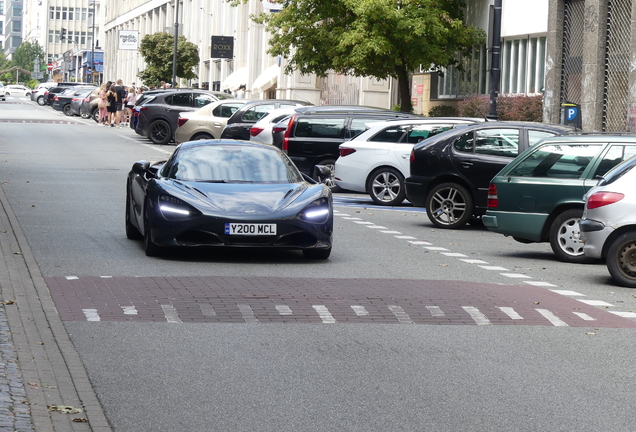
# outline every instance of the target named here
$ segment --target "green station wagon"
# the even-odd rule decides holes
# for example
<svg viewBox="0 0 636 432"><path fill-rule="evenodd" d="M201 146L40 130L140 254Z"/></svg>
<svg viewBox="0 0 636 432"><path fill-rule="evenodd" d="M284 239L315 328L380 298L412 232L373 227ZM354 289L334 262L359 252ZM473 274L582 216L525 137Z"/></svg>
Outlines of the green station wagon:
<svg viewBox="0 0 636 432"><path fill-rule="evenodd" d="M522 243L549 242L554 253L561 261L578 263L591 261L583 254L583 244L580 237L579 222L582 216L584 204L583 196L609 170L624 160L636 155L636 136L600 135L567 135L547 139L522 153L492 179L489 190L487 212L482 219L485 226L491 231L509 236Z"/></svg>

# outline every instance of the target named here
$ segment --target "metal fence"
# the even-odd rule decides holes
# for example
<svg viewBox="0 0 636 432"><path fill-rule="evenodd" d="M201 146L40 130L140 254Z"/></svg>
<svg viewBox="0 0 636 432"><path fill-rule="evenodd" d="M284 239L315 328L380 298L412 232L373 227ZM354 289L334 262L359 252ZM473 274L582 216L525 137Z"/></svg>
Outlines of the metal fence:
<svg viewBox="0 0 636 432"><path fill-rule="evenodd" d="M603 111L602 127L604 131L626 131L627 106L628 98L628 82L630 63L631 20L632 0L608 0L607 30L605 48L604 80Z"/></svg>
<svg viewBox="0 0 636 432"><path fill-rule="evenodd" d="M561 102L568 102L580 104L582 99L582 70L584 43L584 22L585 0L569 0L564 3L563 51L563 59L561 81Z"/></svg>
<svg viewBox="0 0 636 432"><path fill-rule="evenodd" d="M329 73L326 77L322 78L321 89L321 105L358 105L360 102L360 78L352 76L333 73Z"/></svg>

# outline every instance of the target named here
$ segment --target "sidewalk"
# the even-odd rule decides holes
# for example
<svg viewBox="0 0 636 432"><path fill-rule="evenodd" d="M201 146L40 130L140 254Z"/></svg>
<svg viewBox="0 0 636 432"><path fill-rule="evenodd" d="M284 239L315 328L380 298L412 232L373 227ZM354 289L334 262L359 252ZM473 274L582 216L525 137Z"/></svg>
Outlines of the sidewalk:
<svg viewBox="0 0 636 432"><path fill-rule="evenodd" d="M0 432L52 431L59 432L112 432L80 359L58 315L50 294L22 231L0 185ZM80 408L82 412L68 413L64 412L66 407Z"/></svg>

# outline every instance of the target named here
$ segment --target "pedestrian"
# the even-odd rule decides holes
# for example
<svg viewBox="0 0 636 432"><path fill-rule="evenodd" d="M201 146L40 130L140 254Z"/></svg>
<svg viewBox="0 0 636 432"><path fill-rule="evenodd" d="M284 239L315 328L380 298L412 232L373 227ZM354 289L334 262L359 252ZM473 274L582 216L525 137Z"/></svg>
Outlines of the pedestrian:
<svg viewBox="0 0 636 432"><path fill-rule="evenodd" d="M120 124L125 115L124 106L125 100L127 96L127 92L125 87L123 85L123 81L119 78L115 87L115 91L117 92L117 108L115 120L116 126L120 127L124 125Z"/></svg>
<svg viewBox="0 0 636 432"><path fill-rule="evenodd" d="M166 87L166 83L165 81L161 81L160 84L160 88L163 89L168 88Z"/></svg>
<svg viewBox="0 0 636 432"><path fill-rule="evenodd" d="M240 99L245 98L246 85L240 85L235 94L236 98Z"/></svg>
<svg viewBox="0 0 636 432"><path fill-rule="evenodd" d="M107 94L108 104L107 108L109 116L109 123L111 127L115 127L115 122L116 122L118 98L115 84L111 84L109 90Z"/></svg>
<svg viewBox="0 0 636 432"><path fill-rule="evenodd" d="M135 88L129 86L127 95L125 101L125 112L124 125L129 127L130 120L132 116L132 109L134 105L134 101L136 97Z"/></svg>
<svg viewBox="0 0 636 432"><path fill-rule="evenodd" d="M98 111L99 109L98 118L98 126L106 126L107 124L108 113L107 108L108 101L107 96L107 89L106 84L101 84L98 96L99 100L98 101Z"/></svg>

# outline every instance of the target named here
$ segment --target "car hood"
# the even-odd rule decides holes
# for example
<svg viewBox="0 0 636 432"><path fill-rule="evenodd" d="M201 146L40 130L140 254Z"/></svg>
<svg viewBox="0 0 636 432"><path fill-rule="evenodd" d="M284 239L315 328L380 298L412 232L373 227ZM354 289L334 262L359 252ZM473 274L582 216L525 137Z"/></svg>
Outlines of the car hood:
<svg viewBox="0 0 636 432"><path fill-rule="evenodd" d="M186 201L205 213L221 213L225 216L238 215L242 217L250 214L263 215L278 213L286 209L295 209L307 204L320 195L323 188L319 185L310 185L306 183L275 184L231 183L186 182L175 180L166 180L165 185L168 192Z"/></svg>

